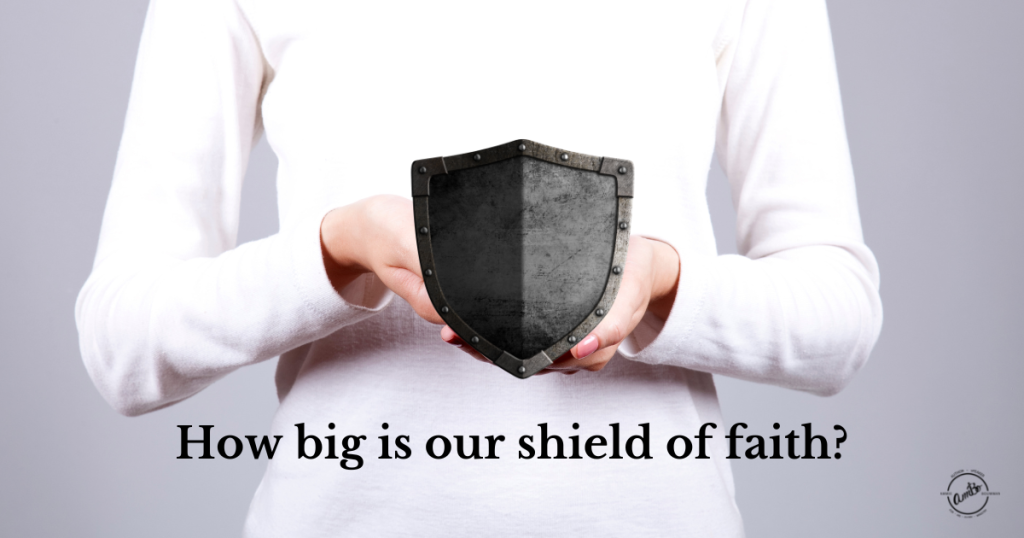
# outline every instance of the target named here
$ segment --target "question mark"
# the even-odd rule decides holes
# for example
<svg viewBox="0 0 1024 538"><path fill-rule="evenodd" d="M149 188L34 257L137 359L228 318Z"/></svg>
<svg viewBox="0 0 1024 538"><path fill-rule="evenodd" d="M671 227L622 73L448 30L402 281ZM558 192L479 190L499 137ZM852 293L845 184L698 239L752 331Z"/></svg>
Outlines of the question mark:
<svg viewBox="0 0 1024 538"><path fill-rule="evenodd" d="M834 454L834 459L840 459L841 455L838 451L841 443L845 442L847 438L847 433L844 427L835 424L834 429L842 431L842 437L836 439L836 451Z"/></svg>

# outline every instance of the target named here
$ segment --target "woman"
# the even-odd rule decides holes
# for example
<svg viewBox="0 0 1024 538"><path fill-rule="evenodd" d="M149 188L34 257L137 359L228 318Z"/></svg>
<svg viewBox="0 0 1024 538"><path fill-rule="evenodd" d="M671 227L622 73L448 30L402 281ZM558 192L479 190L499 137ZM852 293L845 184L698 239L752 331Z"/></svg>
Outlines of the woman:
<svg viewBox="0 0 1024 538"><path fill-rule="evenodd" d="M246 536L439 535L742 536L722 428L708 440L706 458L673 459L662 449L673 435L694 436L702 423L722 424L712 373L825 394L838 392L867 358L882 324L876 263L861 234L824 1L727 0L666 7L663 3L527 2L491 6L451 1L409 3L269 2L257 0L153 0L147 17L126 124L93 272L78 298L77 317L85 365L104 398L125 415L142 414L185 399L234 369L280 355L276 379L280 405L270 433L284 437L252 502ZM607 319L550 370L580 375L543 375L521 381L468 357L448 343L460 344L429 306L416 259L407 173L413 159L475 150L522 136L582 152L631 159L636 167L633 232L620 295ZM235 248L240 187L250 148L264 131L279 161L279 234ZM609 436L609 424L619 424L624 438L649 424L652 458L557 460L520 457L519 435L540 436L539 423L558 435ZM709 160L716 151L733 189L740 256L717 256L704 194ZM298 458L300 422L306 435L365 435L362 467L345 471L336 460ZM424 444L434 435L505 435L494 459L431 458ZM382 435L408 435L409 459L378 459Z"/></svg>

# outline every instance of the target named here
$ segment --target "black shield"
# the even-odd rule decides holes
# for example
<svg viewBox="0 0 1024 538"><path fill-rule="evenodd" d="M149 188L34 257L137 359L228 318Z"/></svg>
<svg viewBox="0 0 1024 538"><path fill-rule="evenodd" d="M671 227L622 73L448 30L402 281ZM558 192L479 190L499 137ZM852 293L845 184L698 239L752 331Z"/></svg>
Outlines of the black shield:
<svg viewBox="0 0 1024 538"><path fill-rule="evenodd" d="M414 161L412 168L412 185L419 255L426 288L435 308L448 325L477 351L516 377L526 378L546 367L590 332L613 305L626 257L634 170L630 161L579 154L526 140L519 140L467 154Z"/></svg>

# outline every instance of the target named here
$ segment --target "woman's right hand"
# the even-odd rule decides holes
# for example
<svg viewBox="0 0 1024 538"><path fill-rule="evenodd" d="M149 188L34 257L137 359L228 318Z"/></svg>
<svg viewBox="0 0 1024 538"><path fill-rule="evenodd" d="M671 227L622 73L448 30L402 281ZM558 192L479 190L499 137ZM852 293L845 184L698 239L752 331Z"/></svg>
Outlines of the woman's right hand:
<svg viewBox="0 0 1024 538"><path fill-rule="evenodd" d="M332 284L339 292L359 276L371 271L390 289L409 303L417 314L431 323L444 324L431 303L423 282L417 249L412 201L392 195L378 195L330 211L321 222L321 244L326 272Z"/></svg>

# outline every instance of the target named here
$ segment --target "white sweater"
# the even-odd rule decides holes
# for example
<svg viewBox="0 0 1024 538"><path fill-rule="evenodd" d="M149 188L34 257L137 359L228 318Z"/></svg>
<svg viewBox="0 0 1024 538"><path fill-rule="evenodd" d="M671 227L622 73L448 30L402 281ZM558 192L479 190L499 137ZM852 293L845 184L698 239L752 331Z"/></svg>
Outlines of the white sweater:
<svg viewBox="0 0 1024 538"><path fill-rule="evenodd" d="M153 0L146 22L123 136L93 272L80 293L76 313L84 362L101 394L122 414L139 415L185 399L235 369L281 355L276 380L281 403L270 433L285 436L251 504L246 536L562 536L741 536L742 531L712 373L828 395L841 389L867 358L881 327L878 266L862 239L824 0L669 2L374 2L231 0ZM680 282L671 315L663 323L649 314L603 372L516 379L443 343L437 331L372 277L362 277L338 295L326 278L319 242L319 223L327 210L379 193L410 195L408 167L413 159L471 151L522 137L589 154L631 159L636 165L633 231L671 243L681 257ZM609 435L609 424L621 423L624 438L650 423L652 460L520 460L519 435L538 435L541 422L560 435ZM240 190L251 146L264 131L278 158L279 234L235 247ZM705 195L708 166L715 151L732 184L740 255L717 256ZM322 436L365 435L362 469L342 470L338 460L297 458L296 422ZM494 460L431 459L423 445L434 434L505 435ZM671 459L664 447L671 435L694 436L705 422L715 422L707 459ZM381 460L378 435L410 435L411 459Z"/></svg>

